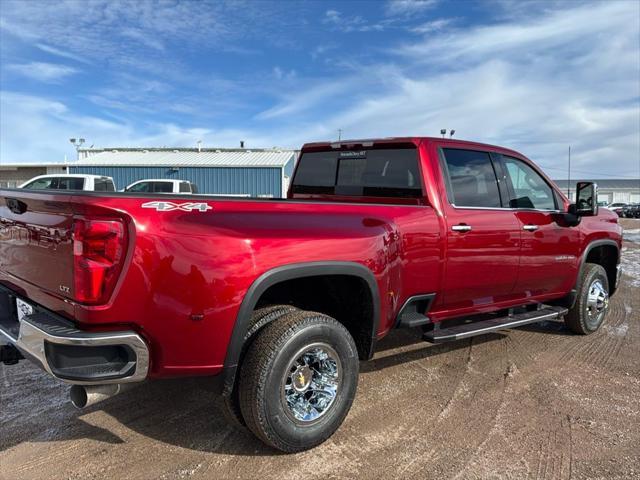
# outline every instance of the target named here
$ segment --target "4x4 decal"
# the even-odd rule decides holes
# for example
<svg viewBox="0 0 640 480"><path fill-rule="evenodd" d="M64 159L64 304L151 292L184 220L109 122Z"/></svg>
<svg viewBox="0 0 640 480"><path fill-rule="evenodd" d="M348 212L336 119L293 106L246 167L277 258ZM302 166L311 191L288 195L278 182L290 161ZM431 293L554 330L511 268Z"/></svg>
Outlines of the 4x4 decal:
<svg viewBox="0 0 640 480"><path fill-rule="evenodd" d="M147 208L154 209L161 212L165 212L178 210L190 212L193 211L205 212L214 208L203 202L198 203L192 202L183 203L179 204L171 202L165 201L155 201L153 202L149 202L142 204L142 208Z"/></svg>

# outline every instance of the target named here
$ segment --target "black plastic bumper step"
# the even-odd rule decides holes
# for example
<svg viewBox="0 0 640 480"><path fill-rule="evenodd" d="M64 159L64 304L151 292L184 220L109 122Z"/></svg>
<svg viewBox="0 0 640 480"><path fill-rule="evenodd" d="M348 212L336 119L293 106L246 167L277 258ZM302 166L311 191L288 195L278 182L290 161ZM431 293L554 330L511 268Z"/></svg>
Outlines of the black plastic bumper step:
<svg viewBox="0 0 640 480"><path fill-rule="evenodd" d="M504 329L513 328L525 325L558 318L564 316L568 310L563 307L542 305L540 309L487 320L472 322L446 328L439 328L436 323L433 330L425 333L423 339L430 342L435 343L457 340L488 333Z"/></svg>

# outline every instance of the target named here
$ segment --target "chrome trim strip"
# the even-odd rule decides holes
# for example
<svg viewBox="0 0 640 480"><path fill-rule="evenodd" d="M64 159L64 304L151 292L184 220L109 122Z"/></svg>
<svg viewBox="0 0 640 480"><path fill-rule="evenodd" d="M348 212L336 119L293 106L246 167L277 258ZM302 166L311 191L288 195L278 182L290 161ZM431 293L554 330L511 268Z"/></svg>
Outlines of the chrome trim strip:
<svg viewBox="0 0 640 480"><path fill-rule="evenodd" d="M131 331L117 332L93 333L82 336L62 336L51 334L31 323L27 319L23 319L20 323L18 338L12 336L0 326L0 334L7 338L9 342L25 353L53 377L65 383L84 385L137 382L142 381L147 377L149 366L149 350L143 339L136 333ZM44 346L45 339L49 343L65 345L86 346L125 345L131 348L136 356L136 366L134 372L126 377L106 380L96 379L85 381L63 379L55 375L49 366L46 358Z"/></svg>
<svg viewBox="0 0 640 480"><path fill-rule="evenodd" d="M522 208L500 207L484 207L462 206L458 206L454 204L450 204L453 208L458 210L462 209L481 210L488 210L518 211L531 212L554 213L564 213L560 210L552 210L529 208Z"/></svg>

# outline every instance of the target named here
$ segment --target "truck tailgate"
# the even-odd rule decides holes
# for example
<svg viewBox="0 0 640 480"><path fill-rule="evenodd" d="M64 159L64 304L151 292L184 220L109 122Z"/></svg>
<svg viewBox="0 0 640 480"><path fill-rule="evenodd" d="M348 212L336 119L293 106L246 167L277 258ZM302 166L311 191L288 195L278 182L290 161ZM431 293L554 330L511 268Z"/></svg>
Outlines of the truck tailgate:
<svg viewBox="0 0 640 480"><path fill-rule="evenodd" d="M73 286L73 251L72 232L73 212L70 195L58 195L48 192L43 194L16 190L0 190L0 269L11 275L45 290L67 297L71 297Z"/></svg>

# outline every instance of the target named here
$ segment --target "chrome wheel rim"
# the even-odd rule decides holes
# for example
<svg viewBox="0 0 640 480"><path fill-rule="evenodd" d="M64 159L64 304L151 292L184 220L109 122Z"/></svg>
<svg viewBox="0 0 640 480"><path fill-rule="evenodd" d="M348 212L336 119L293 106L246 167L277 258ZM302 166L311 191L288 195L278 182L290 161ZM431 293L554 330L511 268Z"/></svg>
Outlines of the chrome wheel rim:
<svg viewBox="0 0 640 480"><path fill-rule="evenodd" d="M599 325L609 305L609 296L607 291L603 285L601 279L596 279L591 284L587 293L586 311L588 324L593 327Z"/></svg>
<svg viewBox="0 0 640 480"><path fill-rule="evenodd" d="M295 354L283 377L281 390L284 410L288 417L297 423L307 425L316 422L330 410L335 401L342 382L342 366L337 352L331 347L324 343L317 343L304 347Z"/></svg>

